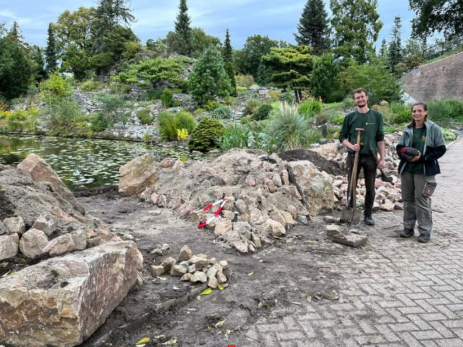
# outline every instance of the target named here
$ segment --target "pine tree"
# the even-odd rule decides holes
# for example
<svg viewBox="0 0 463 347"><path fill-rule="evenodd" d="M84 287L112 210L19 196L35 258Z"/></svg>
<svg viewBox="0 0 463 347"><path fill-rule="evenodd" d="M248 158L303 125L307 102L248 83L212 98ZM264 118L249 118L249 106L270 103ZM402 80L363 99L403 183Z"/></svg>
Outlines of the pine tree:
<svg viewBox="0 0 463 347"><path fill-rule="evenodd" d="M387 42L385 38L382 41L380 49L379 54L381 58L387 59L388 53L388 51Z"/></svg>
<svg viewBox="0 0 463 347"><path fill-rule="evenodd" d="M368 55L374 51L374 43L377 41L379 32L384 24L379 19L379 15L377 12L377 0L330 0L330 6L333 14L331 20L332 27L334 31L334 37L333 44L335 54L339 57L343 57L343 65L347 66L352 59L360 63L365 63L368 59Z"/></svg>
<svg viewBox="0 0 463 347"><path fill-rule="evenodd" d="M296 41L299 45L303 45L312 46L314 54L320 54L329 47L329 38L328 17L323 0L308 0L305 6L298 25L298 34L294 34Z"/></svg>
<svg viewBox="0 0 463 347"><path fill-rule="evenodd" d="M47 74L49 74L57 69L57 52L55 38L52 23L49 23L48 30L47 44L45 53L46 69Z"/></svg>
<svg viewBox="0 0 463 347"><path fill-rule="evenodd" d="M394 74L396 71L396 66L402 62L403 54L401 40L401 27L402 29L401 17L397 16L394 19L394 25L391 31L391 41L389 45L388 54L388 59L390 71Z"/></svg>
<svg viewBox="0 0 463 347"><path fill-rule="evenodd" d="M175 25L175 32L181 44L179 49L180 51L176 53L187 55L190 56L193 50L192 43L192 30L190 24L191 24L191 20L187 13L188 12L188 8L185 0L180 0L179 12L176 18Z"/></svg>
<svg viewBox="0 0 463 347"><path fill-rule="evenodd" d="M232 89L231 94L232 96L236 96L236 86L235 73L233 57L233 51L230 40L229 30L227 27L226 33L225 44L223 52L223 59L225 64L225 68L228 76L230 80Z"/></svg>
<svg viewBox="0 0 463 347"><path fill-rule="evenodd" d="M219 51L216 47L210 46L200 57L194 65L192 71L189 76L189 90L194 100L201 105L203 105L217 96L222 97L226 97L230 95L231 90L230 81L226 72L222 58Z"/></svg>

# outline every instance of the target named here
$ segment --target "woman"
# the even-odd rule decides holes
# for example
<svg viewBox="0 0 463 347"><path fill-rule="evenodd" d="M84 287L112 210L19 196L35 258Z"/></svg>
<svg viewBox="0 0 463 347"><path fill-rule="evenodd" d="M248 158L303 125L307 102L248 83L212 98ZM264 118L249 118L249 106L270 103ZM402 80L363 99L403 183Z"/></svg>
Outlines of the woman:
<svg viewBox="0 0 463 347"><path fill-rule="evenodd" d="M419 232L418 242L425 243L429 242L432 229L432 219L431 196L437 184L435 179L435 175L440 173L438 159L443 156L446 150L443 134L439 126L431 121L427 120L428 108L426 104L422 103L417 103L412 106L412 121L405 128L397 146L397 152L401 160L399 166L399 174L401 175L402 189L402 198L404 202L404 214L403 221L404 227L399 236L406 238L411 238L414 234L415 223L417 223Z"/></svg>

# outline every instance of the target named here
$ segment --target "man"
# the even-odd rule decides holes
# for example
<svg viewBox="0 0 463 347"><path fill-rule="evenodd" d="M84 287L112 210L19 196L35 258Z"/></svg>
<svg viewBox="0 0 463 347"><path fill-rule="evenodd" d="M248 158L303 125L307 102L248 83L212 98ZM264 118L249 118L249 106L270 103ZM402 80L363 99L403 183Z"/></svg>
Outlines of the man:
<svg viewBox="0 0 463 347"><path fill-rule="evenodd" d="M384 140L383 119L382 114L374 110L369 109L368 104L368 97L366 91L362 88L358 88L353 95L357 110L348 114L345 118L340 133L339 140L348 150L347 164L349 169L348 180L351 180L355 152L359 152L358 174L361 167L363 170L366 188L364 220L367 225L374 225L375 222L372 216L372 209L375 197L375 188L376 168L384 169ZM356 145L357 135L356 128L363 128L361 135L361 145ZM380 158L378 166L374 157L372 156L371 149L380 154Z"/></svg>

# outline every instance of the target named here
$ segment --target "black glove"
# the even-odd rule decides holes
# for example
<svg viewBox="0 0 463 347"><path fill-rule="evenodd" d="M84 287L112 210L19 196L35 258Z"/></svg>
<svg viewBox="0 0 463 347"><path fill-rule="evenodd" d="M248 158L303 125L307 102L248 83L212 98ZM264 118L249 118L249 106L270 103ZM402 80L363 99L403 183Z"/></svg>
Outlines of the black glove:
<svg viewBox="0 0 463 347"><path fill-rule="evenodd" d="M412 147L405 147L401 149L401 152L406 161L410 161L415 157L421 154L420 153L417 149L416 149Z"/></svg>

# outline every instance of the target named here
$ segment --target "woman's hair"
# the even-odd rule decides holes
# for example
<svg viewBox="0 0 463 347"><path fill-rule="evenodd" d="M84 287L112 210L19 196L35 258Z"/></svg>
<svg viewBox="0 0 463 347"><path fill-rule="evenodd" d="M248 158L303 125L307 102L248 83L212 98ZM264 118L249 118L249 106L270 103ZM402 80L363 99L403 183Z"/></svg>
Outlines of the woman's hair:
<svg viewBox="0 0 463 347"><path fill-rule="evenodd" d="M427 104L423 103L424 102L420 102L412 105L411 110L413 113L413 108L416 106L422 106L424 110L424 111L428 111L428 107ZM409 129L410 128L414 128L416 124L415 119L414 121L413 116L411 122L407 125ZM424 120L425 122L427 119L427 115L426 113Z"/></svg>

